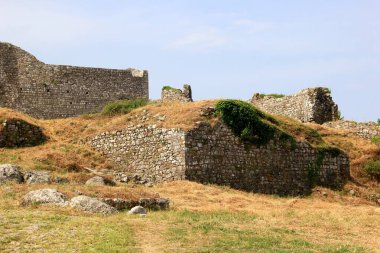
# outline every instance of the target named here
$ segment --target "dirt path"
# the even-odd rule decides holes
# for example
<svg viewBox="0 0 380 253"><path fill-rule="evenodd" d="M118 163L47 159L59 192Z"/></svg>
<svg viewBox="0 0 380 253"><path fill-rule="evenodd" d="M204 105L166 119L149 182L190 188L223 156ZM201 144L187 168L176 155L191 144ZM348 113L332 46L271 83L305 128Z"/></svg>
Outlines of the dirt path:
<svg viewBox="0 0 380 253"><path fill-rule="evenodd" d="M150 217L144 218L139 218L141 217L131 220L131 226L133 230L137 244L136 248L140 250L140 252L145 253L156 253L169 252L168 243L165 238L164 234L166 230L165 228L165 224L160 222L156 222L149 218Z"/></svg>

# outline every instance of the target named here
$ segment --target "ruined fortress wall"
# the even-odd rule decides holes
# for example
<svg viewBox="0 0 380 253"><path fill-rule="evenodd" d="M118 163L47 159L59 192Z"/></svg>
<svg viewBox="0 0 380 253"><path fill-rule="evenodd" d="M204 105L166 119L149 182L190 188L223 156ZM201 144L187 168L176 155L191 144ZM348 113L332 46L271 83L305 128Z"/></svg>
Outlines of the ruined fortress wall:
<svg viewBox="0 0 380 253"><path fill-rule="evenodd" d="M380 135L380 125L377 124L373 122L358 122L339 120L341 121L328 122L324 124L326 126L337 129L345 130L353 134L363 138L370 139L378 135Z"/></svg>
<svg viewBox="0 0 380 253"><path fill-rule="evenodd" d="M117 165L118 169L128 173L133 176L136 175L141 182L160 182L184 179L185 161L185 133L178 129L164 129L153 126L130 126L126 129L112 132L107 132L97 136L89 140L89 144L97 150L102 152L112 159Z"/></svg>
<svg viewBox="0 0 380 253"><path fill-rule="evenodd" d="M214 127L204 124L189 132L186 138L186 178L193 181L223 185L242 190L269 194L288 195L304 195L310 193L313 184L335 188L340 188L349 176L349 160L345 154L341 154L336 157L326 154L319 154L317 150L306 143L298 142L295 149L281 147L278 141L274 140L267 145L260 147L242 143L226 125L219 123Z"/></svg>
<svg viewBox="0 0 380 253"><path fill-rule="evenodd" d="M328 89L319 87L320 88L315 88L305 89L291 96L278 97L255 94L251 101L257 107L269 113L274 114L287 116L298 120L302 122L313 122L321 124L328 121L336 120L338 116L338 108L331 97Z"/></svg>
<svg viewBox="0 0 380 253"><path fill-rule="evenodd" d="M286 149L275 142L259 148L251 145L243 144L225 124L219 123L214 127L201 123L194 129L186 132L179 129L164 129L153 126L130 126L124 130L101 134L88 141L91 146L107 155L117 163L120 170L139 176L143 182L159 182L183 179L204 183L227 185L233 188L249 191L264 193L284 195L303 195L309 193L313 184L336 188L340 187L349 178L349 159L344 153L336 157L326 154L321 157L317 150L304 143L297 143L296 149Z"/></svg>
<svg viewBox="0 0 380 253"><path fill-rule="evenodd" d="M173 102L193 102L192 95L192 93L191 86L186 84L183 86L183 90L172 88L169 86L167 86L162 89L161 96L161 101L166 102L170 101Z"/></svg>
<svg viewBox="0 0 380 253"><path fill-rule="evenodd" d="M74 116L87 113L97 112L109 101L121 99L148 98L148 72L131 69L125 70L120 70L53 65L48 65L39 61L33 56L21 49L10 44L4 43L0 43L0 106L12 108L38 118L57 118Z"/></svg>

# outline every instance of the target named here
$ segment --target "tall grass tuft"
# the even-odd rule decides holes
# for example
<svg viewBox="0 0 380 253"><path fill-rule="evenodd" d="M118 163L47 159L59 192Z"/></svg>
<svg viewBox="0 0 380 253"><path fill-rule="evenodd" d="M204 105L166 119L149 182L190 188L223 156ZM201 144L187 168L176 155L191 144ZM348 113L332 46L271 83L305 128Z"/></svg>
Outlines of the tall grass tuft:
<svg viewBox="0 0 380 253"><path fill-rule="evenodd" d="M126 114L133 110L134 109L144 106L148 103L148 99L139 98L138 99L130 100L118 100L110 102L104 107L101 113L103 115L109 115Z"/></svg>

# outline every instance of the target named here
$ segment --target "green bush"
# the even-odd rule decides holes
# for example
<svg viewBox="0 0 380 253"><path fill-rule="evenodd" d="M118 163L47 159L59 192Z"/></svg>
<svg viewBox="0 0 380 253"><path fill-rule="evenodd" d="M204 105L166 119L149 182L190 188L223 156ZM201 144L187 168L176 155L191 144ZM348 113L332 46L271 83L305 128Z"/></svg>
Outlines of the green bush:
<svg viewBox="0 0 380 253"><path fill-rule="evenodd" d="M104 115L126 114L133 110L133 109L144 106L148 103L148 99L136 99L132 100L118 100L110 102L104 107L101 113Z"/></svg>
<svg viewBox="0 0 380 253"><path fill-rule="evenodd" d="M280 131L273 125L267 122L278 123L275 119L269 116L258 110L249 103L237 100L221 100L216 105L216 114L220 116L225 124L231 128L233 132L243 140L247 141L259 146L267 144L275 135L276 131Z"/></svg>
<svg viewBox="0 0 380 253"><path fill-rule="evenodd" d="M366 174L372 178L376 179L376 180L380 181L380 160L372 160L368 162L367 162L365 166L364 165L364 170Z"/></svg>

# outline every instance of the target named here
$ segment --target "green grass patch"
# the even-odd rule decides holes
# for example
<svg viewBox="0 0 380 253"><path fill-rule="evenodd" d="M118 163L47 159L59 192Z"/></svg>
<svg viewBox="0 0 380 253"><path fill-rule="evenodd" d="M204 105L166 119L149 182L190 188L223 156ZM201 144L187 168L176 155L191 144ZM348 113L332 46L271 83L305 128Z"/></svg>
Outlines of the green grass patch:
<svg viewBox="0 0 380 253"><path fill-rule="evenodd" d="M287 95L274 93L266 94L260 94L262 93L259 94L260 98L268 97L277 98L282 98L286 96Z"/></svg>
<svg viewBox="0 0 380 253"><path fill-rule="evenodd" d="M206 212L176 211L178 212L158 213L153 219L168 221L169 225L167 228L165 237L174 244L180 246L176 252L247 252L351 252L365 252L363 248L359 246L334 244L325 243L321 244L310 241L304 237L304 232L284 227L269 228L267 229L260 227L261 219L257 215L241 212Z"/></svg>
<svg viewBox="0 0 380 253"><path fill-rule="evenodd" d="M377 180L380 181L380 160L371 160L365 164L364 169L365 173L372 178Z"/></svg>
<svg viewBox="0 0 380 253"><path fill-rule="evenodd" d="M371 138L371 142L377 145L380 145L380 135L377 135Z"/></svg>
<svg viewBox="0 0 380 253"><path fill-rule="evenodd" d="M148 101L147 99L135 99L133 100L120 100L109 102L103 109L101 113L103 115L109 115L126 114L130 112L134 109L147 105Z"/></svg>

